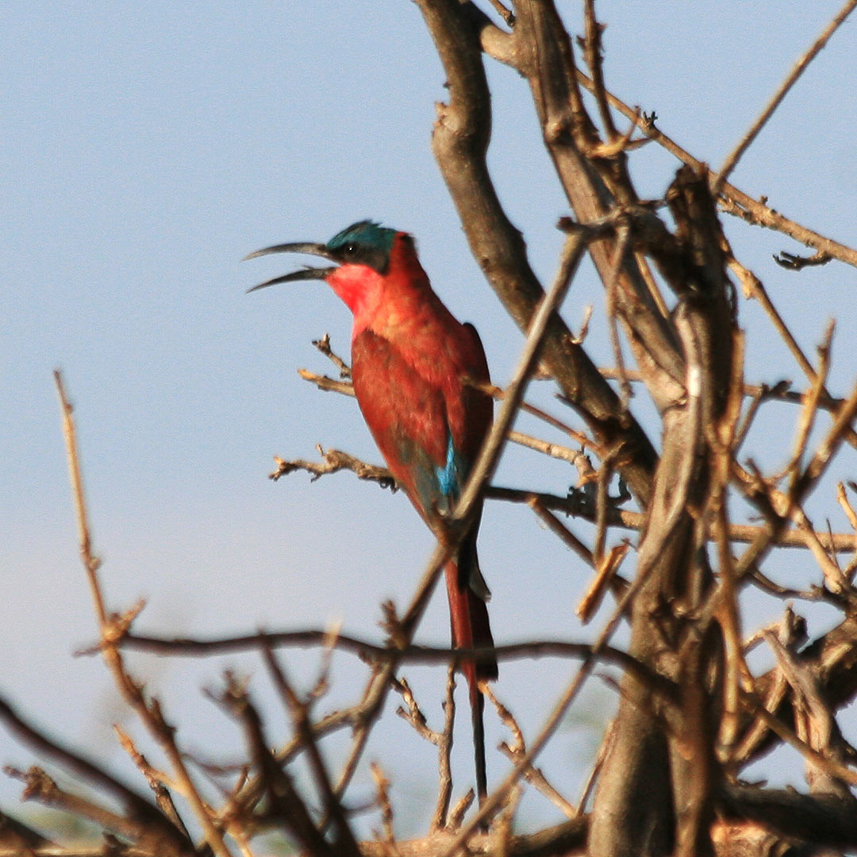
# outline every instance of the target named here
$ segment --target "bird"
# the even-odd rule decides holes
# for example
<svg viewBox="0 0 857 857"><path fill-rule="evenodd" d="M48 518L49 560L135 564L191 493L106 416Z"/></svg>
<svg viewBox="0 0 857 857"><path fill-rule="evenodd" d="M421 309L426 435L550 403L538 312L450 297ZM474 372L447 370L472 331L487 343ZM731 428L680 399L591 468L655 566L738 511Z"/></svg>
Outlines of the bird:
<svg viewBox="0 0 857 857"><path fill-rule="evenodd" d="M250 291L300 280L324 280L354 314L351 341L351 373L355 396L364 419L392 475L430 529L441 539L449 530L447 524L493 420L493 399L484 389L491 379L479 334L471 324L458 322L436 294L419 260L413 235L364 219L343 229L326 243L297 242L274 245L249 254L246 259L279 253L309 254L335 263L326 267L308 266L254 286ZM468 684L475 754L477 794L481 804L487 795L483 683L498 678L498 669L487 606L491 594L480 571L476 541L483 508L480 500L472 524L444 569L450 613L452 648L483 649L477 657L463 660L459 666Z"/></svg>

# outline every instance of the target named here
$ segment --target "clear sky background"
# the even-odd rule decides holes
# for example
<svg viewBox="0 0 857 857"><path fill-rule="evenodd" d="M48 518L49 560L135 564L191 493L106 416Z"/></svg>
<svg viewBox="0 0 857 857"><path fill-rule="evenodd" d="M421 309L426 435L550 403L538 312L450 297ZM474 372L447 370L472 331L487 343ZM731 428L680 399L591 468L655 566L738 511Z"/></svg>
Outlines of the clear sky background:
<svg viewBox="0 0 857 857"><path fill-rule="evenodd" d="M331 370L310 342L329 331L335 348L347 356L350 316L322 283L298 284L247 296L247 287L291 268L288 257L241 263L257 247L288 240L324 241L352 221L369 217L414 233L434 286L456 315L479 326L496 382L507 381L522 341L475 266L429 148L435 101L445 98L443 74L418 10L412 3L26 3L9 0L0 11L0 211L3 251L0 255L0 691L58 738L107 760L143 788L114 745L110 724L123 716L101 662L71 655L97 633L78 553L52 369L61 367L76 409L94 538L111 607L122 610L142 596L149 601L138 628L164 634L222 634L343 624L346 631L378 638L379 601L407 604L432 542L406 500L343 474L312 484L303 473L271 483L272 456L313 457L317 442L379 460L352 400L319 392L296 376L297 367ZM700 159L720 165L792 66L838 9L840 0L604 2L606 78L624 101L658 113L658 125ZM822 234L856 244L857 23L850 21L812 65L732 176L734 184ZM490 610L498 643L547 636L584 639L572 613L588 579L578 563L522 509L489 505L481 538L482 566L495 595ZM525 234L537 272L550 279L562 239L553 225L567 210L542 149L526 85L514 72L490 63L496 119L490 160L507 212ZM772 253L802 250L784 237L725 220L739 258L759 275L810 353L831 314L840 318L831 389L840 394L854 381L857 271L836 263L794 275L774 265ZM258 697L269 697L262 669L252 657L188 662L135 658L191 748L212 757L237 756L238 733L198 689L216 686L224 664L253 673ZM597 682L544 763L571 799L614 698ZM399 798L415 803L433 794L433 753L394 718L366 756L385 763ZM539 662L504 666L498 690L532 734L574 666ZM741 299L742 324L751 331L748 381L802 380L781 345L760 329L760 310ZM576 477L567 467L510 450L496 481L562 493ZM572 289L564 314L577 329L586 303L597 304L590 350L611 363L600 323L601 285L586 271ZM632 157L640 194L661 197L678 164L651 145ZM440 671L412 670L426 713L439 725ZM323 710L353 698L355 661L345 655L336 661L337 686ZM425 641L447 642L446 605L437 597L420 636ZM33 757L0 731L0 762L26 767ZM288 655L292 676L311 682L316 656ZM466 722L457 757L459 788L471 778ZM0 777L0 807L17 812L18 785ZM794 415L784 411L767 428L777 438L791 433ZM538 798L526 804L533 820L554 820L556 812ZM415 832L426 816L403 811L400 833ZM532 393L570 421L545 384ZM574 33L582 31L580 4L565 4ZM495 754L488 764L496 780L506 764ZM778 605L759 605L759 618L777 615ZM503 731L492 719L489 738L495 743ZM369 797L368 778L361 778L356 794ZM749 452L765 457L763 436Z"/></svg>

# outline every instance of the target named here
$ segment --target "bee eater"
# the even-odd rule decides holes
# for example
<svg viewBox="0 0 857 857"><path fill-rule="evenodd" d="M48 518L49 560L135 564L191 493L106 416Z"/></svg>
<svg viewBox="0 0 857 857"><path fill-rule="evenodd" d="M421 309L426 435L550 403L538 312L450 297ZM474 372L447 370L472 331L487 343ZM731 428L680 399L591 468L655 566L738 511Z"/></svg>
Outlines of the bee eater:
<svg viewBox="0 0 857 857"><path fill-rule="evenodd" d="M420 263L412 235L365 220L349 226L326 243L290 243L277 245L254 252L247 259L274 253L310 254L336 263L328 267L308 267L264 282L255 289L296 280L325 280L353 313L351 349L353 387L362 415L388 467L425 522L440 538L494 417L492 398L472 383L489 382L488 366L480 339L473 325L459 323L436 295ZM491 595L479 569L476 544L481 511L480 504L471 527L445 568L453 648L493 648L486 602ZM480 683L498 677L497 658L487 652L460 664L468 683L474 735L478 795L481 802L487 793L483 717L484 699Z"/></svg>

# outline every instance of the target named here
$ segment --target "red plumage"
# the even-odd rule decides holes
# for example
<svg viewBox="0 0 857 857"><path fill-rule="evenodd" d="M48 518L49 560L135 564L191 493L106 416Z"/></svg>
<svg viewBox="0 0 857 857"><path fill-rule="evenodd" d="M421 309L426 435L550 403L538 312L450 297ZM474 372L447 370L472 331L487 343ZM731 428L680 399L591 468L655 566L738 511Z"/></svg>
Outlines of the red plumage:
<svg viewBox="0 0 857 857"><path fill-rule="evenodd" d="M355 313L352 337L352 376L356 396L365 420L391 472L431 528L436 531L443 528L443 513L450 509L452 499L432 490L435 471L446 466L449 441L469 466L474 461L492 421L493 406L490 397L466 382L489 382L488 368L480 338L472 326L459 323L436 296L419 262L410 236L397 232L384 275L364 266L341 266L326 279ZM462 648L492 647L493 643L485 602L470 584L482 587L475 545L481 509L455 560L445 567L454 646ZM472 662L462 665L469 683L497 677L496 659L482 658L474 671ZM458 488L463 488L465 473Z"/></svg>
<svg viewBox="0 0 857 857"><path fill-rule="evenodd" d="M445 516L453 509L492 422L493 400L467 381L489 382L489 374L483 347L474 328L455 319L432 290L410 236L364 221L342 231L326 245L284 244L260 252L311 252L339 263L338 267L302 270L270 281L264 285L300 279L325 279L353 312L352 349L352 381L361 412L393 476L431 529L442 537ZM478 566L476 542L482 506L455 556L445 567L454 648L493 648L486 602L489 593ZM497 658L490 654L461 663L469 686L476 750L478 792L481 798L487 793L482 719L483 697L478 683L497 677Z"/></svg>

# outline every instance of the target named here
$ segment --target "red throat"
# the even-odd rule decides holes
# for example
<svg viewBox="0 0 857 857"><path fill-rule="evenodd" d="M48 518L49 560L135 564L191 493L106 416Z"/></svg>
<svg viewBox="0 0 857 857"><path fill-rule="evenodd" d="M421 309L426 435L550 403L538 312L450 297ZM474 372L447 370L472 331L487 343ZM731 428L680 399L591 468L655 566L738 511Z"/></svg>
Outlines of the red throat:
<svg viewBox="0 0 857 857"><path fill-rule="evenodd" d="M383 274L365 264L344 264L337 268L326 278L327 282L354 314L353 336L368 328L378 329L385 326L388 320L385 316L408 314L409 309L416 309L425 299L426 294L432 295L427 276L419 262L412 242L405 233L399 233L395 237L387 268Z"/></svg>
<svg viewBox="0 0 857 857"><path fill-rule="evenodd" d="M378 303L384 287L384 277L368 265L346 264L335 269L326 279L333 290L344 302L354 314L356 328L358 319L374 314L375 308Z"/></svg>

